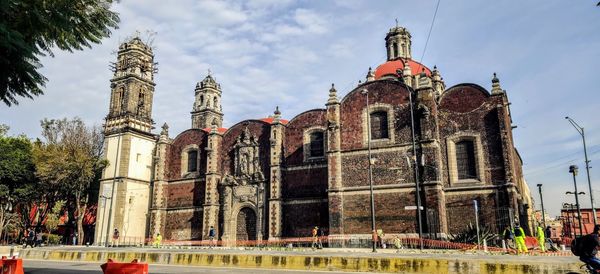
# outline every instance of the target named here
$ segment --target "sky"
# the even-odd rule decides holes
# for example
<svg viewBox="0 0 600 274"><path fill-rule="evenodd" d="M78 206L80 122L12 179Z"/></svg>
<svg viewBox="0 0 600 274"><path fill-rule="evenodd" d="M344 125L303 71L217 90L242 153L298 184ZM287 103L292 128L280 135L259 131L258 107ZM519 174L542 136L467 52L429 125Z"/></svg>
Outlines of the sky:
<svg viewBox="0 0 600 274"><path fill-rule="evenodd" d="M71 53L54 50L55 56L42 58L42 73L49 79L44 95L32 99L20 99L20 104L12 108L0 103L0 122L11 127L10 134L25 134L32 138L40 137L40 120L44 118L80 117L88 124L101 125L108 111L111 73L108 65L115 60L117 46L138 31L143 40L151 42L159 70L156 76L153 116L157 128L167 121L172 136L190 127L195 84L205 77L209 68L223 88L222 103L226 128L244 119L267 117L278 105L284 118L289 119L306 110L324 107L331 83L335 83L339 95L343 96L364 79L369 67L374 68L386 60L384 35L397 21L412 33L412 57L430 67L437 65L448 87L461 83L476 83L490 90L492 74L496 72L510 100L515 144L523 160L523 169L537 207L540 201L536 184L543 184L544 205L551 216L558 215L562 203L575 201L564 193L573 190L573 182L567 166L574 164L579 165L578 190L587 193L580 199L583 207L590 207L589 191L585 174L581 136L563 117L570 116L584 127L591 166L600 161L600 122L595 111L600 107L599 69L600 57L600 8L591 0L573 1L455 1L441 0L427 49L425 44L437 1L379 1L363 0L311 1L272 0L235 1L185 0L165 2L161 0L127 0L113 5L121 19L120 28L93 48ZM597 167L590 170L596 200L600 200L600 172Z"/></svg>

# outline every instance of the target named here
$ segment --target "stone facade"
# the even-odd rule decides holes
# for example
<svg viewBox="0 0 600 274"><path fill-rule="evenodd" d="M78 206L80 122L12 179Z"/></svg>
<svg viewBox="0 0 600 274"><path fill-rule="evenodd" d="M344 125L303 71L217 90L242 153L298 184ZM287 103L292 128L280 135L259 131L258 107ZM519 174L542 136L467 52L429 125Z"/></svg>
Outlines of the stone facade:
<svg viewBox="0 0 600 274"><path fill-rule="evenodd" d="M411 59L409 31L396 26L385 36L388 60L374 70L369 69L365 82L360 84L340 99L333 84L323 108L306 111L289 120L282 119L278 108L269 118L242 121L227 129L222 127L221 87L210 74L197 85L192 115L192 127L171 139L166 123L160 135L155 136L156 147L153 151L153 177L149 219L148 236L160 233L173 240L207 240L210 227L215 227L219 239L229 244L247 240L275 240L283 238L308 236L312 227L319 226L331 237L369 238L371 231L370 198L368 170L371 162L376 225L388 234L414 236L417 232L417 197L421 201L423 232L430 237L441 237L463 231L477 214L481 225L499 231L518 220L526 229L532 200L522 174L522 162L514 146L508 97L494 74L491 92L475 84L460 84L447 88L437 67L432 70ZM475 214L473 202L478 202L479 210ZM421 191L416 192L415 177Z"/></svg>

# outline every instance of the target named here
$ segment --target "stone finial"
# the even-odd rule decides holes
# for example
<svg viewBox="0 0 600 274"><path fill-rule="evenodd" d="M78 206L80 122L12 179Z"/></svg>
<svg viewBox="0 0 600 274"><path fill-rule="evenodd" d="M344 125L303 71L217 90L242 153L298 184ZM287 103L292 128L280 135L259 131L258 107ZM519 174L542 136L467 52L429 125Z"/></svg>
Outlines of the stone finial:
<svg viewBox="0 0 600 274"><path fill-rule="evenodd" d="M280 121L281 117L281 113L278 106L276 106L276 108L274 112L273 118L274 118L273 122L276 123L278 123Z"/></svg>
<svg viewBox="0 0 600 274"><path fill-rule="evenodd" d="M497 75L494 71L492 81L492 94L503 94L504 92L500 85L500 81L497 77Z"/></svg>
<svg viewBox="0 0 600 274"><path fill-rule="evenodd" d="M366 78L366 82L369 82L375 80L375 76L373 72L371 67L369 67L368 72Z"/></svg>
<svg viewBox="0 0 600 274"><path fill-rule="evenodd" d="M329 98L327 102L329 104L334 104L339 103L337 96L337 90L336 90L334 85L333 82L329 91Z"/></svg>
<svg viewBox="0 0 600 274"><path fill-rule="evenodd" d="M168 136L168 131L169 127L167 123L165 122L161 128L162 128L162 130L160 134L161 135Z"/></svg>
<svg viewBox="0 0 600 274"><path fill-rule="evenodd" d="M439 70L438 71L437 66L434 65L434 68L432 72L432 76L434 81L441 81L441 76Z"/></svg>

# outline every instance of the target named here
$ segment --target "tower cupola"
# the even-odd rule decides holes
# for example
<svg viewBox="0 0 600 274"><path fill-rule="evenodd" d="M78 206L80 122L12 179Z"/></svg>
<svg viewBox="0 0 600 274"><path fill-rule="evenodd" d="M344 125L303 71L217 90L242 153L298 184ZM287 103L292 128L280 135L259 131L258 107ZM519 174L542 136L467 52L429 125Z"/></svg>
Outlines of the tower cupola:
<svg viewBox="0 0 600 274"><path fill-rule="evenodd" d="M208 74L201 82L197 83L195 90L195 99L192 112L192 128L197 128L201 129L210 128L215 125L218 128L222 127L223 114L221 104L221 86L211 74L210 69Z"/></svg>
<svg viewBox="0 0 600 274"><path fill-rule="evenodd" d="M389 30L385 38L387 51L387 60L389 61L399 59L397 58L411 59L411 33L405 28L397 25Z"/></svg>

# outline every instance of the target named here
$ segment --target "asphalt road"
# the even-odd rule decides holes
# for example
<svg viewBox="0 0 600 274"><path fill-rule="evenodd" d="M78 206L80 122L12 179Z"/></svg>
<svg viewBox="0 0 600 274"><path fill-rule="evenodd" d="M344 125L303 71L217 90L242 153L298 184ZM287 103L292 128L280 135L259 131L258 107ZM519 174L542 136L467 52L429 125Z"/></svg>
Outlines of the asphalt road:
<svg viewBox="0 0 600 274"><path fill-rule="evenodd" d="M100 263L87 263L75 262L31 260L24 260L24 269L26 274L102 274L100 267ZM221 268L191 267L185 267L166 265L149 265L149 274L193 273L214 274L230 273L253 274L274 274L284 272L298 274L310 274L341 273L349 273L351 272L327 272L305 271L282 270L264 269ZM353 272L351 273L356 274L358 272Z"/></svg>

